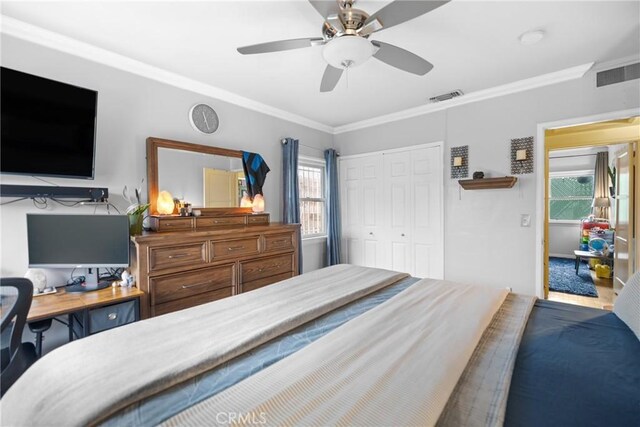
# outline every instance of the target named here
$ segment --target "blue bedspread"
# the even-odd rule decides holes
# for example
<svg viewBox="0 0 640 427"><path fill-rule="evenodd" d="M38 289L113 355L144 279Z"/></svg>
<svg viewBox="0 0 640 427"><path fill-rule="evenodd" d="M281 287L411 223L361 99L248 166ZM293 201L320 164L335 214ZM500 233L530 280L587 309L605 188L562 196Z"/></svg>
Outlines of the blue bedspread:
<svg viewBox="0 0 640 427"><path fill-rule="evenodd" d="M520 345L513 373L507 406L505 426L534 427L599 426L640 427L640 342L629 328L613 313L601 310L548 301L538 300L533 308Z"/></svg>
<svg viewBox="0 0 640 427"><path fill-rule="evenodd" d="M346 305L297 328L238 357L171 389L135 404L118 413L105 422L104 425L115 426L139 426L156 425L200 401L216 394L303 348L341 325L386 301L421 279L409 277L361 299Z"/></svg>

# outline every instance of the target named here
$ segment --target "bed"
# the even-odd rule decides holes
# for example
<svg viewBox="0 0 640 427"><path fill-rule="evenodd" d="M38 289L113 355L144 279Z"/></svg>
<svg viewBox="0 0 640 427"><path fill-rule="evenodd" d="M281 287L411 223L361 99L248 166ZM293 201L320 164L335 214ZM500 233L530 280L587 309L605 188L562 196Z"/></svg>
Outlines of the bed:
<svg viewBox="0 0 640 427"><path fill-rule="evenodd" d="M33 366L1 400L2 425L233 425L237 424L292 425L497 425L520 426L559 425L640 425L640 340L615 313L571 306L485 288L416 278L390 271L343 265L302 275L265 288L109 331L60 347ZM239 307L250 307L245 313L237 313Z"/></svg>

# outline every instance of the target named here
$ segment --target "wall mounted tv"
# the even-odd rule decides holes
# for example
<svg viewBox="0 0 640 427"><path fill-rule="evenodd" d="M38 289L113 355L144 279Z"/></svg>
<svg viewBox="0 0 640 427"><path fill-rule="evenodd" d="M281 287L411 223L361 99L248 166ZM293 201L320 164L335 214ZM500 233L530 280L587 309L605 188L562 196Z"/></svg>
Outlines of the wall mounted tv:
<svg viewBox="0 0 640 427"><path fill-rule="evenodd" d="M10 69L0 66L0 125L1 129L0 142L0 172L4 173L90 179L94 179L94 168L97 92Z"/></svg>

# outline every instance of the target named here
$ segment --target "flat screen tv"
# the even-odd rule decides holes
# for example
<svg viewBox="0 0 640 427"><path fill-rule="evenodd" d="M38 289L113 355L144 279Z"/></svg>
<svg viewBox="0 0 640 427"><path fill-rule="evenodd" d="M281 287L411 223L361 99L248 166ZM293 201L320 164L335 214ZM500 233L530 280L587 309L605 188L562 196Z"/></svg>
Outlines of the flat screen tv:
<svg viewBox="0 0 640 427"><path fill-rule="evenodd" d="M0 142L0 173L91 179L94 177L94 165L97 95L96 91L86 89L6 68L0 66L0 125L1 129Z"/></svg>

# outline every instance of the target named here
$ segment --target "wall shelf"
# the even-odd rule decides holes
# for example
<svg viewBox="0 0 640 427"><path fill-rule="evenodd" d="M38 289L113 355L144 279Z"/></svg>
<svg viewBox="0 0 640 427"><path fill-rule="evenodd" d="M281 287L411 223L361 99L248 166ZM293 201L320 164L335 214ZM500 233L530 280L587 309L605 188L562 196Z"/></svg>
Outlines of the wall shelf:
<svg viewBox="0 0 640 427"><path fill-rule="evenodd" d="M505 188L512 188L516 183L518 178L513 176L504 176L506 177L494 178L471 179L461 180L458 181L461 186L466 190L494 189Z"/></svg>

